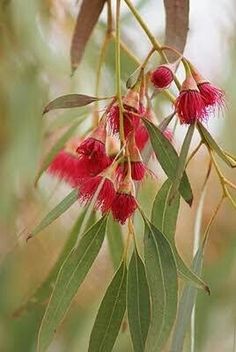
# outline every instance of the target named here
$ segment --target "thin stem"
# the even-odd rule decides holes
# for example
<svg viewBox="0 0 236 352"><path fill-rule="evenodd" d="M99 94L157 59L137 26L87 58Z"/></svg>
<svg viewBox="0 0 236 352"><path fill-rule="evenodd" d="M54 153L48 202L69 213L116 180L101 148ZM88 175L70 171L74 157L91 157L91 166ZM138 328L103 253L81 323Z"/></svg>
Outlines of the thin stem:
<svg viewBox="0 0 236 352"><path fill-rule="evenodd" d="M161 47L161 45L155 37L151 32L142 18L137 11L133 5L130 0L124 0L127 5L134 16L139 23L150 40L150 41L155 49L159 52L163 60L167 62L168 61L166 55L162 52Z"/></svg>
<svg viewBox="0 0 236 352"><path fill-rule="evenodd" d="M168 50L166 51L171 51L177 55L178 56L180 57L178 58L183 58L183 54L181 53L176 49L165 45L166 46L162 46L161 49L161 50L165 51Z"/></svg>
<svg viewBox="0 0 236 352"><path fill-rule="evenodd" d="M107 27L103 42L101 48L97 66L96 75L96 79L95 94L96 98L99 94L99 88L100 84L101 74L103 63L105 59L108 46L111 39L112 27L112 16L111 3L109 0L107 3ZM98 123L99 119L98 109L99 105L99 101L97 99L94 106L95 106L93 118L93 127L96 127Z"/></svg>
<svg viewBox="0 0 236 352"><path fill-rule="evenodd" d="M130 0L124 0L126 4L129 8L133 15L144 31L155 49L159 54L163 60L163 61L167 63L169 62L166 55L165 54L162 50L162 46L161 45L149 29L145 22L144 22L142 18L139 14L136 9L133 5ZM180 91L181 85L178 79L174 75L174 80L177 87Z"/></svg>
<svg viewBox="0 0 236 352"><path fill-rule="evenodd" d="M120 46L123 51L138 65L141 65L141 62L131 51L121 38L120 39ZM116 36L114 32L112 32L112 38L116 40Z"/></svg>
<svg viewBox="0 0 236 352"><path fill-rule="evenodd" d="M183 58L182 61L184 68L185 68L186 76L188 76L192 75L191 70L189 63L186 59Z"/></svg>
<svg viewBox="0 0 236 352"><path fill-rule="evenodd" d="M227 188L227 185L235 189L236 189L236 186L230 181L225 178L218 166L211 150L209 148L209 152L214 166L220 181L220 184L221 182L224 197L227 197L231 203L234 208L236 209L236 201L235 201Z"/></svg>
<svg viewBox="0 0 236 352"><path fill-rule="evenodd" d="M133 237L133 234L128 221L128 231L127 238L123 254L123 260L127 260L129 247L131 238ZM130 222L130 219L129 220Z"/></svg>
<svg viewBox="0 0 236 352"><path fill-rule="evenodd" d="M218 203L207 226L205 231L203 235L203 244L202 242L203 249L204 249L207 242L210 229L213 224L216 217L226 196L227 195L223 194L222 195L219 202Z"/></svg>
<svg viewBox="0 0 236 352"><path fill-rule="evenodd" d="M161 91L170 101L170 102L174 104L176 99L175 97L169 90L165 89Z"/></svg>
<svg viewBox="0 0 236 352"><path fill-rule="evenodd" d="M229 186L236 190L236 185L231 182L230 180L226 179L225 178L225 183Z"/></svg>
<svg viewBox="0 0 236 352"><path fill-rule="evenodd" d="M207 184L206 180L208 180L209 176L209 172L207 172L207 177L204 181L203 187L201 193L199 203L196 212L194 227L193 250L193 258L194 258L200 246L201 242L201 230L203 213L203 209L207 190ZM195 301L192 311L190 325L191 323L190 330L190 344L191 342L190 348L190 352L194 352L195 348L195 321L196 307L196 303Z"/></svg>
<svg viewBox="0 0 236 352"><path fill-rule="evenodd" d="M193 158L197 153L203 144L203 143L204 142L200 141L196 148L193 150L188 159L186 163L186 169L188 165Z"/></svg>
<svg viewBox="0 0 236 352"><path fill-rule="evenodd" d="M121 89L121 73L120 52L120 4L121 0L117 0L116 3L116 91L119 108L119 133L120 135L121 145L123 145L125 141L124 127L123 110L122 96Z"/></svg>
<svg viewBox="0 0 236 352"><path fill-rule="evenodd" d="M217 174L219 178L220 182L222 186L223 192L224 195L227 196L227 190L225 184L225 178L218 166L211 150L211 149L208 148L211 159Z"/></svg>
<svg viewBox="0 0 236 352"><path fill-rule="evenodd" d="M150 58L155 51L155 50L156 49L152 48L147 55L142 64L140 68L142 69L145 68L145 67L147 64Z"/></svg>

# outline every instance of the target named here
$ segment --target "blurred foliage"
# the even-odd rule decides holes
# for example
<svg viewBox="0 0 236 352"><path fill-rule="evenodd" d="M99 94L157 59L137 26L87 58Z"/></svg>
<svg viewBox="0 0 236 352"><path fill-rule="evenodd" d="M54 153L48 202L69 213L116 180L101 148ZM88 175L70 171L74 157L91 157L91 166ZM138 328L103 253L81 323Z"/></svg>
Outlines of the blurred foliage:
<svg viewBox="0 0 236 352"><path fill-rule="evenodd" d="M44 279L55 261L80 210L77 205L42 232L40 235L26 244L25 239L34 225L68 193L68 188L64 185L59 185L47 175L42 176L37 189L34 188L34 181L42 158L50 149L53 144L77 118L87 113L87 117L75 132L81 134L89 128L91 120L92 108L87 108L56 112L42 118L42 111L47 102L59 95L71 93L81 93L93 95L95 90L95 69L99 48L102 41L104 26L102 22L98 25L88 46L82 62L74 77L70 78L69 49L77 8L74 1L33 0L29 1L15 0L1 0L0 5L0 149L0 183L1 187L0 208L0 352L29 352L35 350L38 329L45 307L37 305L34 311L22 315L17 318L11 317L14 311ZM235 299L236 285L236 246L235 215L229 204L225 204L212 228L204 263L204 278L211 286L211 297L199 292L197 307L196 335L197 351L206 352L233 351L236 326L236 303ZM49 351L87 351L89 335L99 303L113 272L113 268L106 243L94 267L79 292L69 314L60 328ZM235 152L235 137L236 85L234 77L235 67L235 32L229 38L226 33L224 37L226 51L223 59L229 63L228 75L222 83L228 95L228 105L224 119L215 119L216 138L229 149ZM181 210L178 227L177 237L179 250L190 264L192 256L192 239L194 216L198 200L197 196L191 212L184 203ZM107 61L102 71L101 94L111 95L114 90L114 43L108 47ZM154 170L158 177L158 184L152 179L141 187L140 200L148 214L156 192L161 187L163 175L159 168ZM193 181L194 194L198 195L208 161L204 149L191 164L190 176ZM219 195L218 178L211 176L202 222L206 224ZM131 40L130 34L125 37L125 32L130 25L133 32L137 27L125 12L123 34L130 48L143 55L139 34ZM125 319L122 327L122 331L114 349L117 352L132 350ZM122 57L123 77L125 82L137 66L123 52ZM142 228L141 221L137 215L138 235L141 238ZM165 111L164 100L156 110L160 113ZM146 10L147 2L139 1L142 11ZM189 350L187 340L185 350ZM177 132L176 145L179 137Z"/></svg>

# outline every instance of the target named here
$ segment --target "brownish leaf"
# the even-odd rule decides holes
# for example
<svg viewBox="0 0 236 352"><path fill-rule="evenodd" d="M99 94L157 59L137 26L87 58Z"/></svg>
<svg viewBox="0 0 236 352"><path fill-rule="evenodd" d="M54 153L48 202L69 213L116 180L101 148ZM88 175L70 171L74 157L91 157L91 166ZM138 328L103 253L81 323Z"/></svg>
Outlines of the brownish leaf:
<svg viewBox="0 0 236 352"><path fill-rule="evenodd" d="M165 45L170 46L178 50L183 53L186 43L189 26L189 0L164 0L164 3L166 15L166 22L165 41ZM176 60L176 55L171 52L167 52L167 56L170 61Z"/></svg>
<svg viewBox="0 0 236 352"><path fill-rule="evenodd" d="M91 96L80 94L69 94L67 95L61 96L55 99L48 103L43 112L44 114L52 110L64 108L68 108L81 107L89 104L98 100L100 100L103 98L99 98Z"/></svg>
<svg viewBox="0 0 236 352"><path fill-rule="evenodd" d="M71 64L72 74L77 68L80 62L84 52L86 45L97 22L106 0L83 0L81 6L77 19L72 39L70 55L71 55Z"/></svg>

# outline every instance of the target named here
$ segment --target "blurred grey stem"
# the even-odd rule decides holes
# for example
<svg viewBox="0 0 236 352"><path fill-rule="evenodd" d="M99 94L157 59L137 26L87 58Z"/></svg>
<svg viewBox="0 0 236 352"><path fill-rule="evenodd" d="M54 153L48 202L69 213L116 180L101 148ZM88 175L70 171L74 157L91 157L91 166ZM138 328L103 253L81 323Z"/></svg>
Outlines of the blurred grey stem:
<svg viewBox="0 0 236 352"><path fill-rule="evenodd" d="M207 183L205 183L203 188L196 213L195 221L194 226L193 250L193 258L194 258L201 244L201 227L202 223L203 209L206 195L207 187ZM195 350L195 327L196 307L196 300L195 302L192 311L191 315L190 330L190 352L194 352Z"/></svg>

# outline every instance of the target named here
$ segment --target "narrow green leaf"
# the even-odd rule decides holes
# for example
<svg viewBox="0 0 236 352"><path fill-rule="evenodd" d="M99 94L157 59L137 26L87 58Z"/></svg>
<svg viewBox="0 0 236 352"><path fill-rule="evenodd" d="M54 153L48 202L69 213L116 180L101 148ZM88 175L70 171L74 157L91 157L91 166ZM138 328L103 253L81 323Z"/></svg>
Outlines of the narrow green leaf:
<svg viewBox="0 0 236 352"><path fill-rule="evenodd" d="M153 204L152 212L151 221L163 235L167 237L171 245L172 250L174 254L179 275L183 278L190 281L195 285L200 288L206 290L209 294L209 289L207 285L186 265L180 256L177 250L174 239L176 228L177 219L179 210L180 202L180 197L178 194L170 205L168 201L171 188L172 184L170 180L167 179L157 194Z"/></svg>
<svg viewBox="0 0 236 352"><path fill-rule="evenodd" d="M126 88L129 89L133 88L137 82L137 81L139 78L141 70L141 69L140 65L129 77L126 83Z"/></svg>
<svg viewBox="0 0 236 352"><path fill-rule="evenodd" d="M158 160L163 169L172 182L175 180L177 167L179 158L177 153L173 146L160 130L159 128L149 121L145 119L143 119L145 125L149 133L152 146ZM191 188L186 172L184 172L182 179L180 183L180 188L179 186L181 196L184 198L187 203L191 206L193 200L193 196Z"/></svg>
<svg viewBox="0 0 236 352"><path fill-rule="evenodd" d="M174 331L171 346L170 352L182 352L183 350L184 341L188 327L189 327L192 310L196 299L197 293L197 289L187 284L183 291L180 299L178 312ZM198 275L202 274L201 273L203 254L203 249L204 248L200 247L195 256L193 262L192 270Z"/></svg>
<svg viewBox="0 0 236 352"><path fill-rule="evenodd" d="M188 130L184 139L181 150L178 162L177 167L175 178L173 182L169 197L169 202L172 202L177 193L179 189L180 183L182 179L185 169L186 162L190 146L194 132L195 128L195 124L189 126Z"/></svg>
<svg viewBox="0 0 236 352"><path fill-rule="evenodd" d="M104 98L100 98L86 95L82 94L67 94L69 95L64 95L57 98L48 103L44 109L43 114L47 113L51 110L66 108L82 107L99 100L103 99Z"/></svg>
<svg viewBox="0 0 236 352"><path fill-rule="evenodd" d="M144 219L145 223L144 248L145 260L145 264L150 292L151 298L151 320L146 343L146 352L154 352L161 351L169 336L176 317L177 307L178 286L177 277L177 270L173 253L172 252L171 247L165 236L151 223Z"/></svg>
<svg viewBox="0 0 236 352"><path fill-rule="evenodd" d="M172 120L176 113L175 111L173 112L162 120L158 126L158 127L162 133L163 132L164 132Z"/></svg>
<svg viewBox="0 0 236 352"><path fill-rule="evenodd" d="M30 238L36 235L43 230L48 226L60 216L74 204L78 198L77 192L79 192L77 190L73 190L54 208L44 217L38 225L34 228L29 237Z"/></svg>
<svg viewBox="0 0 236 352"><path fill-rule="evenodd" d="M158 192L153 203L151 221L168 239L172 243L174 243L174 239L180 203L180 196L178 195L170 205L168 201L170 192L172 186L172 182L168 178L162 186Z"/></svg>
<svg viewBox="0 0 236 352"><path fill-rule="evenodd" d="M81 234L81 227L83 223L87 209L84 209L82 213L79 216L73 227L63 248L55 264L43 283L38 287L36 289L30 297L13 313L13 317L19 317L23 312L32 310L36 305L43 304L48 299L53 288L56 278L61 266L70 252L76 244L78 238ZM96 212L93 212L90 217L86 225L86 230L95 223L96 219Z"/></svg>
<svg viewBox="0 0 236 352"><path fill-rule="evenodd" d="M127 306L129 326L134 350L136 352L143 352L144 350L146 340L150 322L150 304L149 291L145 269L144 264L137 251L136 247L135 247L129 266L128 270L127 293Z"/></svg>
<svg viewBox="0 0 236 352"><path fill-rule="evenodd" d="M199 122L198 121L197 127L200 134L201 135L204 142L205 143L213 150L214 150L221 159L229 166L233 168L236 167L236 160L221 148L213 138L211 135L203 125Z"/></svg>
<svg viewBox="0 0 236 352"><path fill-rule="evenodd" d="M112 219L110 216L108 221L107 228L107 236L109 249L114 268L116 270L120 264L124 249L122 230L120 224Z"/></svg>
<svg viewBox="0 0 236 352"><path fill-rule="evenodd" d="M99 308L95 322L91 333L88 352L108 352L112 351L112 349L119 332L126 308L126 288L127 270L126 265L123 261L114 276L107 290Z"/></svg>
<svg viewBox="0 0 236 352"><path fill-rule="evenodd" d="M46 156L38 173L35 180L35 184L36 184L43 173L49 166L55 157L61 150L69 139L75 132L76 129L82 121L83 120L78 120L80 121L77 121L69 127L66 131L58 140L53 146Z"/></svg>
<svg viewBox="0 0 236 352"><path fill-rule="evenodd" d="M68 310L73 299L77 291L84 279L98 254L103 242L105 234L107 220L107 216L103 216L100 220L87 230L80 240L78 246L69 253L59 272L52 295L49 302L40 327L38 339L38 352L44 352L51 342L54 334L58 326Z"/></svg>

